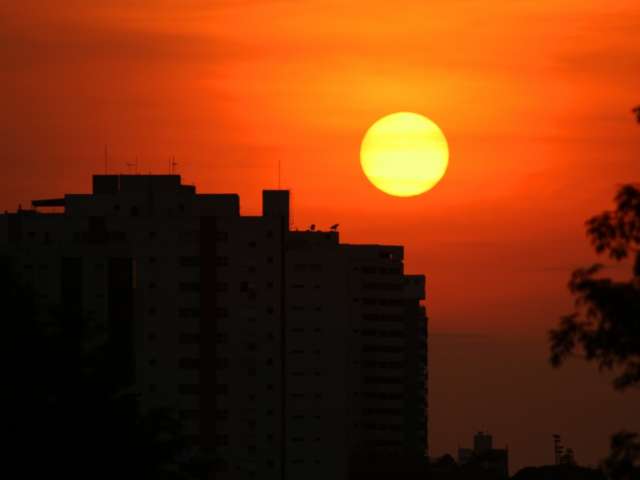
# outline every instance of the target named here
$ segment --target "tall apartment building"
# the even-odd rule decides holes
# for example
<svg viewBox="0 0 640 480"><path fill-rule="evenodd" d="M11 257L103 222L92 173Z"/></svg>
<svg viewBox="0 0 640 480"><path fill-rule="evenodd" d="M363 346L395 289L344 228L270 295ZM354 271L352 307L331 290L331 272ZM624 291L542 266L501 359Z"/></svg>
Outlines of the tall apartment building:
<svg viewBox="0 0 640 480"><path fill-rule="evenodd" d="M238 479L350 478L367 458L386 456L425 456L427 451L427 322L423 305L425 277L404 275L402 246L340 245L337 231L290 231L288 191L264 191L262 216L241 216L238 195L196 193L194 186L182 185L178 175L94 175L92 193L33 202L34 209L0 215L0 254L12 257L22 277L50 302L75 308L106 327L117 350L121 376L135 383L145 406L169 406L178 413L194 443L216 455L215 478Z"/></svg>

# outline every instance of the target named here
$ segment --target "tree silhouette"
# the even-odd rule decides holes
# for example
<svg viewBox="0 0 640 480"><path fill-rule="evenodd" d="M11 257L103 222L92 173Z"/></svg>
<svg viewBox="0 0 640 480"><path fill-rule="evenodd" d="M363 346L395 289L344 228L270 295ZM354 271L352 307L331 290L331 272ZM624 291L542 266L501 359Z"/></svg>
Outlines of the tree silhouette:
<svg viewBox="0 0 640 480"><path fill-rule="evenodd" d="M616 434L612 437L611 444L611 450L608 458L603 462L603 466L611 478L618 479L637 479L640 475L637 465L640 460L640 436L636 433L623 431Z"/></svg>
<svg viewBox="0 0 640 480"><path fill-rule="evenodd" d="M614 387L620 389L640 385L640 186L631 184L622 186L615 197L616 210L606 211L586 221L588 235L598 253L606 253L617 262L633 256L632 277L625 282L597 276L604 268L599 264L573 271L568 287L576 299L576 308L574 312L563 317L559 327L550 331L551 351L551 364L556 367L561 365L567 357L577 352L583 352L586 360L598 362L600 369L623 369L614 380Z"/></svg>
<svg viewBox="0 0 640 480"><path fill-rule="evenodd" d="M620 187L615 197L615 209L606 211L587 220L586 225L587 235L598 254L606 254L617 262L631 259L631 276L624 281L598 276L604 270L602 265L596 264L572 272L568 288L575 298L575 311L561 318L559 326L549 332L551 365L558 368L570 356L582 354L587 361L597 363L600 370L613 370L617 372L613 382L614 389L640 388L640 184L628 184ZM640 442L635 433L619 432L612 437L609 457L602 464L611 479L630 479L640 475ZM632 110L640 123L640 106Z"/></svg>

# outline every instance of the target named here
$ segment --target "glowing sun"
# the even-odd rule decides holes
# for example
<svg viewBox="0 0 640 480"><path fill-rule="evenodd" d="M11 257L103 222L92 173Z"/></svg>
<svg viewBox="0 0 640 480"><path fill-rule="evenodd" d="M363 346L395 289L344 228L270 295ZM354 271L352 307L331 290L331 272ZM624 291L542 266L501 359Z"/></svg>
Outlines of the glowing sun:
<svg viewBox="0 0 640 480"><path fill-rule="evenodd" d="M446 139L442 131L434 122L419 114L407 112L399 112L382 117L369 128L362 141L360 155L362 169L371 183L384 192L394 196L407 197L419 195L433 188L443 177L447 168L449 152Z"/></svg>

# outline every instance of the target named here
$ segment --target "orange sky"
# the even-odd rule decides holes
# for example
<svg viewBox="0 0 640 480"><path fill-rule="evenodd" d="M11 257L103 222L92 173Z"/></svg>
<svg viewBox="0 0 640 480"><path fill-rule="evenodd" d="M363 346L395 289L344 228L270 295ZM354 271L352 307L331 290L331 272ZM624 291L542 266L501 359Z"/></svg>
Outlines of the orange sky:
<svg viewBox="0 0 640 480"><path fill-rule="evenodd" d="M259 212L260 189L276 187L278 160L282 162L282 185L292 190L294 226L341 224L342 241L405 244L408 270L427 274L431 332L470 332L539 337L571 306L565 286L571 269L594 260L583 233L583 220L609 205L617 183L640 179L640 131L629 110L640 101L640 6L636 0L506 1L440 0L436 1L168 0L115 0L108 2L23 0L0 4L0 147L3 177L0 206L11 210L36 198L90 190L90 174L103 171L103 145L109 144L112 172L128 172L126 164L138 158L140 172L167 173L172 154L184 179L197 185L199 191L240 192L245 215ZM379 116L402 110L419 112L436 121L448 137L451 154L449 170L435 190L415 199L388 197L369 184L360 169L358 154L362 134Z"/></svg>

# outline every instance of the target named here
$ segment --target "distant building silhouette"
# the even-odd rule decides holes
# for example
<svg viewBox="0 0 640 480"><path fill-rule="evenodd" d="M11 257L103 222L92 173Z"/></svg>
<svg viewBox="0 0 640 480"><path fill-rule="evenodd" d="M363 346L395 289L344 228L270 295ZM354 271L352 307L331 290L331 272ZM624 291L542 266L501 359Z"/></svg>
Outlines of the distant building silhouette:
<svg viewBox="0 0 640 480"><path fill-rule="evenodd" d="M262 216L241 216L238 194L198 194L193 186L182 185L178 175L95 175L92 194L67 194L63 198L33 201L34 209L0 215L0 254L12 257L22 278L50 301L82 312L106 328L111 342L114 374L136 386L144 406L169 406L178 412L194 444L216 455L216 478L337 479L352 477L372 458L421 458L427 455L427 321L423 305L425 285L424 276L404 275L402 246L340 244L338 231L289 231L289 191L264 191ZM39 207L58 207L58 213L40 213Z"/></svg>
<svg viewBox="0 0 640 480"><path fill-rule="evenodd" d="M458 452L458 463L463 466L472 464L487 470L497 473L506 478L508 477L508 449L493 449L493 437L488 433L480 431L474 435L474 444L472 449L466 448L460 448Z"/></svg>

